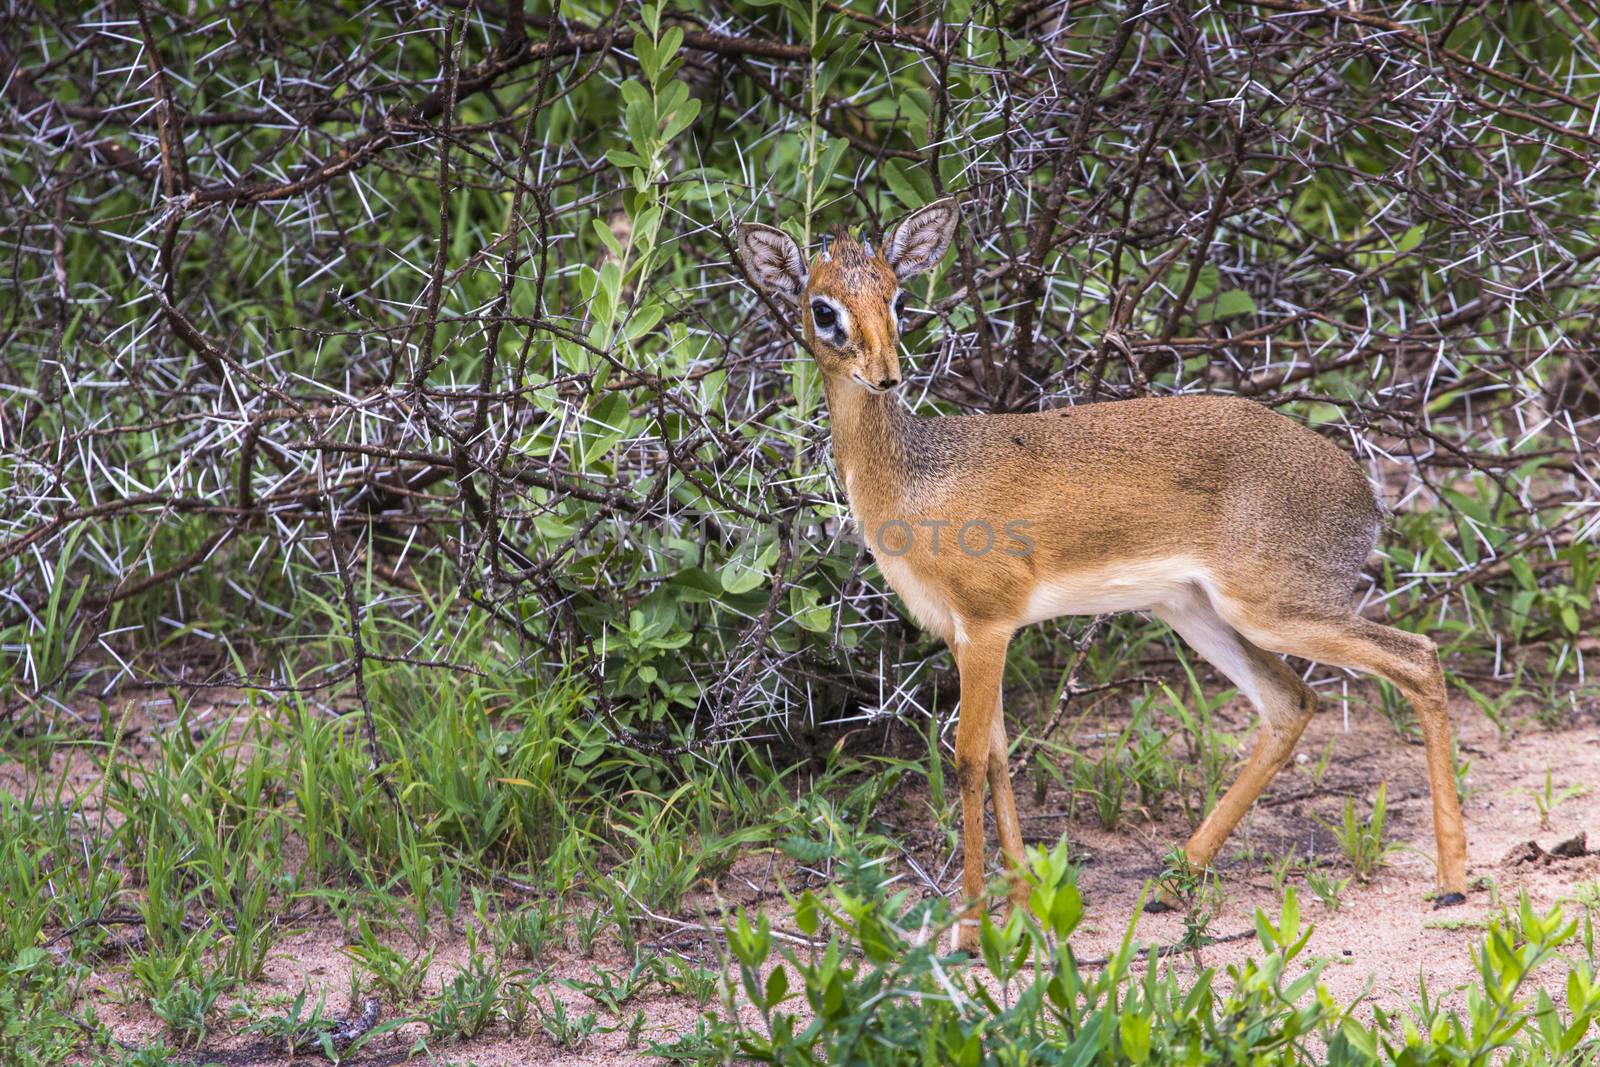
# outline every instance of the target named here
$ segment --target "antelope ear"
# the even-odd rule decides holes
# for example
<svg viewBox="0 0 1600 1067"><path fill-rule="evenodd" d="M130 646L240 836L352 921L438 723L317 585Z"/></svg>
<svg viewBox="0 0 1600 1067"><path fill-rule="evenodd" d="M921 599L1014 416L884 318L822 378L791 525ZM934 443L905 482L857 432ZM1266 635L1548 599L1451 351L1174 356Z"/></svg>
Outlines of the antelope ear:
<svg viewBox="0 0 1600 1067"><path fill-rule="evenodd" d="M954 197L946 197L927 205L911 214L893 230L885 245L883 256L902 282L932 267L943 257L952 240L959 217L959 208Z"/></svg>
<svg viewBox="0 0 1600 1067"><path fill-rule="evenodd" d="M773 227L757 224L741 224L737 231L737 246L740 259L751 278L765 291L792 304L797 304L807 282L808 273L806 261L797 243L786 233Z"/></svg>

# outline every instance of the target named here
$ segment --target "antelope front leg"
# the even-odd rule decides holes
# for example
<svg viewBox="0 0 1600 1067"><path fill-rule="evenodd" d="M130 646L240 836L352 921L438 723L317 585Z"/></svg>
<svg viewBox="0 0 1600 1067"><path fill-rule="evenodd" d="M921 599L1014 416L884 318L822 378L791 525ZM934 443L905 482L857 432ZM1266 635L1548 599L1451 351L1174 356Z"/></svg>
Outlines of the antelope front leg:
<svg viewBox="0 0 1600 1067"><path fill-rule="evenodd" d="M1004 720L1004 702L1002 697L997 700L991 716L991 745L988 757L988 781L995 820L1002 851L1011 875L1008 888L1009 908L1026 907L1030 890L1026 882L1018 873L1024 860L1020 823L1015 804L1013 786L1008 762L1009 748Z"/></svg>
<svg viewBox="0 0 1600 1067"><path fill-rule="evenodd" d="M997 711L1009 631L974 633L953 645L960 677L961 692L956 737L956 766L962 805L963 829L963 894L965 905L956 933L955 949L977 955L985 886L986 849L984 791L993 743L993 717Z"/></svg>

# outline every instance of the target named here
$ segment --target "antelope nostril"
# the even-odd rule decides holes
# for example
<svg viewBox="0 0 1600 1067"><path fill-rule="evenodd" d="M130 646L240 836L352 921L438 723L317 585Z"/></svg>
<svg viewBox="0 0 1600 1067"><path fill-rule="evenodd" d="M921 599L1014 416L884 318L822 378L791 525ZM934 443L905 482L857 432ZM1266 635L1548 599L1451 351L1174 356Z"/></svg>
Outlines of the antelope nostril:
<svg viewBox="0 0 1600 1067"><path fill-rule="evenodd" d="M899 383L898 379L885 378L880 381L880 388L886 389L890 389L898 385Z"/></svg>

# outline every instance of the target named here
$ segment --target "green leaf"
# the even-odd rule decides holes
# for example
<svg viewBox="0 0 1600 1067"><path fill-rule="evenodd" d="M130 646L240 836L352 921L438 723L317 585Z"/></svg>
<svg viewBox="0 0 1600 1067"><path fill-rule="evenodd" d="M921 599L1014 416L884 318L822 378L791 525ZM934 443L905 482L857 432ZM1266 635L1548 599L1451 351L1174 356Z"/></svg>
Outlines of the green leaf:
<svg viewBox="0 0 1600 1067"><path fill-rule="evenodd" d="M627 322L624 335L629 344L635 344L652 330L660 322L665 312L665 307L659 303L652 302L636 309Z"/></svg>
<svg viewBox="0 0 1600 1067"><path fill-rule="evenodd" d="M623 250L620 243L606 222L598 217L591 219L592 226L604 245L619 259L623 257Z"/></svg>
<svg viewBox="0 0 1600 1067"><path fill-rule="evenodd" d="M781 963L771 971L766 984L765 997L765 1005L769 1007L781 1003L787 995L788 989L788 979L786 969Z"/></svg>
<svg viewBox="0 0 1600 1067"><path fill-rule="evenodd" d="M632 146L638 155L647 159L653 157L658 147L655 131L656 123L654 103L647 98L641 102L630 102L624 112L625 123Z"/></svg>
<svg viewBox="0 0 1600 1067"><path fill-rule="evenodd" d="M1511 557L1509 564L1509 568L1519 587L1525 589L1537 589L1538 584L1536 576L1526 557L1520 555Z"/></svg>
<svg viewBox="0 0 1600 1067"><path fill-rule="evenodd" d="M620 441L631 432L632 420L627 396L620 392L608 393L592 410L583 427L583 431L586 441L582 451L582 459L586 467L593 464L606 454Z"/></svg>
<svg viewBox="0 0 1600 1067"><path fill-rule="evenodd" d="M670 142L691 125L698 116L701 108L701 103L699 99L691 98L676 107L671 114L662 135L662 141Z"/></svg>
<svg viewBox="0 0 1600 1067"><path fill-rule="evenodd" d="M670 61L682 45L684 38L684 32L679 26L673 25L661 34L657 49L658 64L664 64Z"/></svg>
<svg viewBox="0 0 1600 1067"><path fill-rule="evenodd" d="M1119 1029L1123 1051L1134 1064L1142 1064L1149 1058L1151 1047L1151 1036L1152 1018L1148 1015L1127 1011L1122 1014L1119 1021Z"/></svg>
<svg viewBox="0 0 1600 1067"><path fill-rule="evenodd" d="M808 889L803 892L796 906L794 914L795 921L802 933L809 937L815 935L820 927L820 916L817 901L812 891Z"/></svg>
<svg viewBox="0 0 1600 1067"><path fill-rule="evenodd" d="M747 550L726 565L719 576L724 590L733 595L740 595L756 588L765 582L767 577L766 570L777 558L778 546L776 541L771 541L758 552Z"/></svg>
<svg viewBox="0 0 1600 1067"><path fill-rule="evenodd" d="M655 245L655 237L661 220L661 208L656 205L652 205L639 212L633 223L633 242L635 246L648 249Z"/></svg>
<svg viewBox="0 0 1600 1067"><path fill-rule="evenodd" d="M834 852L828 843L796 836L782 838L778 843L779 849L791 859L803 864L816 864L828 858Z"/></svg>
<svg viewBox="0 0 1600 1067"><path fill-rule="evenodd" d="M1421 245L1425 236L1427 228L1426 224L1419 224L1408 229L1396 243L1396 249L1398 253L1409 253Z"/></svg>
<svg viewBox="0 0 1600 1067"><path fill-rule="evenodd" d="M1083 911L1081 893L1075 885L1068 884L1057 888L1051 904L1050 919L1051 928L1058 938L1064 940L1070 937L1081 920Z"/></svg>
<svg viewBox="0 0 1600 1067"><path fill-rule="evenodd" d="M723 589L728 593L735 596L747 593L759 587L765 582L767 577L765 568L757 561L753 566L749 563L731 563L720 571L720 579Z"/></svg>
<svg viewBox="0 0 1600 1067"><path fill-rule="evenodd" d="M912 209L922 206L933 199L933 189L931 180L923 169L910 167L900 159L890 159L882 167L882 175L892 194L905 206Z"/></svg>
<svg viewBox="0 0 1600 1067"><path fill-rule="evenodd" d="M796 37L809 39L812 35L812 20L809 1L801 0L776 0L783 7L795 24ZM824 12L823 17L827 17Z"/></svg>
<svg viewBox="0 0 1600 1067"><path fill-rule="evenodd" d="M820 593L815 589L797 585L790 588L790 609L797 624L808 632L825 633L831 629L833 616L832 607L820 603Z"/></svg>
<svg viewBox="0 0 1600 1067"><path fill-rule="evenodd" d="M850 146L848 139L840 137L829 139L819 156L817 170L823 181L838 175L841 160Z"/></svg>
<svg viewBox="0 0 1600 1067"><path fill-rule="evenodd" d="M574 534L575 528L572 524L561 520L548 513L539 513L533 517L532 521L535 529L541 537L553 541L563 541Z"/></svg>
<svg viewBox="0 0 1600 1067"><path fill-rule="evenodd" d="M607 161L620 168L645 167L647 162L636 153L622 149L611 149L606 154Z"/></svg>
<svg viewBox="0 0 1600 1067"><path fill-rule="evenodd" d="M646 81L655 82L659 67L658 55L655 43L648 34L642 31L637 31L634 37L633 46L641 71Z"/></svg>
<svg viewBox="0 0 1600 1067"><path fill-rule="evenodd" d="M1194 286L1190 293L1191 306L1198 307L1208 302L1220 287L1220 273L1215 265L1207 264L1201 267L1196 277ZM1189 271L1186 266L1178 266L1171 269L1165 279L1165 284L1176 294L1181 293L1188 283Z"/></svg>
<svg viewBox="0 0 1600 1067"><path fill-rule="evenodd" d="M1202 322L1210 322L1241 315L1252 314L1257 311L1257 306L1249 292L1242 289L1230 289L1219 294L1213 302L1198 309L1197 319Z"/></svg>

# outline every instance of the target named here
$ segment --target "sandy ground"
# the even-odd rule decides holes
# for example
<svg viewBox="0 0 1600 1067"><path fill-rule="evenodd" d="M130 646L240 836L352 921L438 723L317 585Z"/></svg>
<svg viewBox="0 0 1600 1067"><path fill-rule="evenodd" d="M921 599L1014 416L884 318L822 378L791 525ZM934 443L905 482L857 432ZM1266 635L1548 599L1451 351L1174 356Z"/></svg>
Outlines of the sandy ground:
<svg viewBox="0 0 1600 1067"><path fill-rule="evenodd" d="M1294 848L1299 857L1337 858L1338 849L1322 822L1335 822L1348 796L1364 814L1379 782L1388 782L1391 839L1405 846L1369 884L1350 883L1337 910L1323 906L1294 874L1305 920L1316 925L1305 958L1329 961L1322 979L1336 998L1348 1002L1364 996L1389 1007L1404 1007L1415 997L1419 975L1436 992L1451 991L1474 976L1469 946L1480 937L1483 921L1526 891L1540 909L1571 898L1585 884L1600 889L1600 709L1589 708L1567 727L1553 732L1529 726L1504 739L1483 715L1463 702L1456 709L1460 749L1473 759L1464 811L1469 835L1469 875L1477 886L1465 906L1436 911L1424 898L1433 883L1433 836L1420 746L1397 741L1393 727L1375 710L1352 708L1348 728L1337 707L1314 720L1297 750L1304 756L1283 772L1233 836L1219 868L1225 903L1208 929L1217 937L1250 930L1254 908L1276 909L1278 896L1265 860ZM1054 786L1041 798L1019 781L1018 797L1029 841L1054 844L1065 833L1071 842L1088 913L1073 944L1080 958L1100 957L1116 948L1147 880L1159 873L1162 854L1188 833L1182 813L1170 810L1155 822L1131 809L1115 832L1104 830L1084 805L1070 818L1066 796ZM693 1001L652 991L625 1008L647 1015L640 1046L627 1046L626 1019L600 1018L621 1026L574 1050L561 1050L531 1022L530 1033L514 1036L499 1030L469 1042L432 1048L434 1062L458 1064L618 1064L644 1061L643 1042L671 1040L693 1026L701 1010ZM351 967L336 920L311 916L282 940L253 996L290 994L306 983L326 991L330 1008L345 1010ZM914 890L954 892L960 871L944 829L934 824L923 782L907 780L879 807L880 822L907 849L901 875ZM757 850L689 905L701 910L721 901L766 907L781 928L788 925L775 887L825 884L769 850ZM113 959L89 986L98 1013L126 1043L156 1038L161 1025L147 1010L118 995L125 978ZM188 1062L245 1065L283 1062L281 1053L266 1039L239 1035L223 1020L203 1047L185 1054ZM717 965L717 944L694 926L697 915L689 910L647 934L644 943ZM602 940L591 960L570 949L551 958L552 978L589 979L598 966L626 972L628 964L615 940ZM377 1064L403 1061L424 1028L411 1024L381 1037L350 1062ZM1585 832L1592 852L1546 863L1515 863L1510 859L1530 839L1546 848ZM467 958L464 936L437 939L427 990L437 990ZM1139 941L1169 946L1183 933L1180 915L1137 915ZM1590 790L1557 806L1544 830L1532 794L1543 787L1547 769L1556 788L1584 784ZM1208 946L1201 954L1205 966L1225 965L1250 954L1254 938ZM579 1013L598 1010L582 993L553 981L547 988ZM1246 709L1234 703L1223 710L1229 729L1244 734L1249 725ZM93 787L70 754L69 783L69 793ZM1318 757L1331 742L1332 753L1320 782L1314 778ZM0 773L0 786L18 791L14 764ZM1181 976L1193 973L1187 954L1168 960Z"/></svg>
<svg viewBox="0 0 1600 1067"><path fill-rule="evenodd" d="M1477 790L1463 807L1469 841L1468 876L1476 886L1465 905L1437 910L1424 898L1434 884L1434 842L1420 746L1396 746L1387 723L1369 716L1345 735L1336 712L1314 722L1300 750L1314 757L1332 737L1335 760L1318 792L1312 788L1309 762L1286 769L1229 843L1230 858L1220 866L1226 903L1210 928L1218 936L1248 930L1257 907L1276 914L1278 895L1264 861L1250 857L1250 849L1278 855L1295 845L1299 855L1338 856L1332 837L1313 817L1332 824L1342 812L1343 790L1370 800L1378 780L1388 779L1391 838L1406 844L1366 886L1352 881L1336 911L1326 907L1294 876L1304 920L1316 925L1305 955L1330 961L1322 980L1337 999L1347 1003L1366 993L1386 1007L1404 1007L1416 997L1419 977L1441 994L1475 977L1469 946L1481 936L1484 920L1504 907L1515 908L1523 891L1540 910L1571 899L1575 886L1600 883L1600 725L1556 732L1523 733L1502 743L1482 716L1468 716L1458 742L1474 759L1467 786ZM1079 880L1089 906L1084 933L1074 943L1080 955L1112 951L1129 914L1138 879L1156 874L1166 841L1155 828L1137 827L1120 837L1073 826L1069 832L1094 856ZM1507 857L1531 839L1546 849L1583 832L1594 850L1584 857L1521 864ZM1557 806L1543 831L1532 793L1543 788L1547 767L1558 790L1565 785L1588 782L1591 791ZM1143 939L1171 943L1182 935L1181 916L1145 915L1138 926ZM1206 966L1224 965L1250 955L1254 939L1209 947L1202 954ZM1190 969L1186 955L1171 959L1180 973ZM1568 915L1581 914L1583 908L1567 904Z"/></svg>

